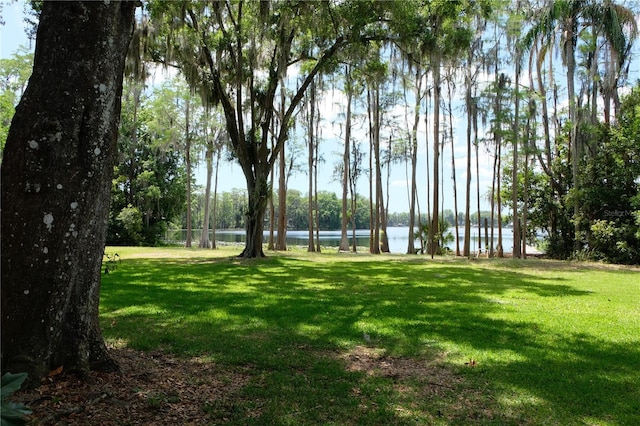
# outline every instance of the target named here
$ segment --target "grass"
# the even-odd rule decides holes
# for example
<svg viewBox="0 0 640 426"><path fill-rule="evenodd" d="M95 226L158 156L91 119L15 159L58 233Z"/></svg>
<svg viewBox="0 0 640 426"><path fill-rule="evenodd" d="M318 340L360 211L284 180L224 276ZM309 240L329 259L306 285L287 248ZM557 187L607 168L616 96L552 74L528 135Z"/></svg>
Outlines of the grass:
<svg viewBox="0 0 640 426"><path fill-rule="evenodd" d="M244 261L234 258L238 248L213 250L107 248L122 259L116 270L104 276L101 300L101 320L105 336L111 343L147 351L160 350L182 357L197 357L249 375L248 383L226 401L212 401L203 407L213 423L301 425L322 424L553 424L640 425L640 270L550 261L431 259L416 257L293 252L273 254L267 259Z"/></svg>

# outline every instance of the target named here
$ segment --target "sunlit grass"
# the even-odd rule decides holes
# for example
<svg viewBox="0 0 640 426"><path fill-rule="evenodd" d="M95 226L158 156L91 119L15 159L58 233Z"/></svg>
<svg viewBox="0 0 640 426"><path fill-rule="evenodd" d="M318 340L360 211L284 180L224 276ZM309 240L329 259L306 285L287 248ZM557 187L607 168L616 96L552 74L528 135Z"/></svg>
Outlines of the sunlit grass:
<svg viewBox="0 0 640 426"><path fill-rule="evenodd" d="M215 250L106 248L122 260L115 270L103 277L101 319L105 337L114 343L142 350L161 350L185 357L196 356L231 368L248 367L254 376L238 405L258 413L255 417L236 419L238 424L444 424L456 423L507 424L640 424L640 270L548 261L430 259L419 257L327 253L311 254L301 251L273 254L267 259L243 261L236 258L238 247ZM375 354L372 374L348 368L344 355L363 347ZM394 365L439 368L446 379L420 374L420 367L410 374L384 374L385 368Z"/></svg>

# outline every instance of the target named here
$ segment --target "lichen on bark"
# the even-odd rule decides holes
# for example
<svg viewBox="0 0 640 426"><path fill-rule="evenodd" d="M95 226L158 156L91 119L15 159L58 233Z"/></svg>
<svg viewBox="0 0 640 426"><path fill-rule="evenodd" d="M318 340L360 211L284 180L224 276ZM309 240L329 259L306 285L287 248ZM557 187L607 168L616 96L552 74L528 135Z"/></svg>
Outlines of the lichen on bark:
<svg viewBox="0 0 640 426"><path fill-rule="evenodd" d="M109 358L98 324L98 310L101 266L116 145L124 62L133 29L136 1L113 1L107 4L89 1L79 2L44 2L39 24L32 77L17 108L7 139L1 172L2 258L1 270L2 290L2 371L28 372L34 380L61 366L85 376L89 368L112 370L117 366Z"/></svg>

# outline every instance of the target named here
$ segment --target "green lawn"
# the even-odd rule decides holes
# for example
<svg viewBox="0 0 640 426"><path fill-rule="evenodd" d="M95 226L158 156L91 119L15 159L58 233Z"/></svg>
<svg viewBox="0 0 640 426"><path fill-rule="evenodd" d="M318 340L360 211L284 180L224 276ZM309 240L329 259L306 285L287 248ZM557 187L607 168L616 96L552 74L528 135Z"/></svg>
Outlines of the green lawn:
<svg viewBox="0 0 640 426"><path fill-rule="evenodd" d="M212 424L224 419L231 424L399 424L589 424L640 425L640 270L540 260L476 260L324 253L311 255L301 251L271 253L268 259L245 261L237 260L238 247L215 250L109 248L106 253L118 253L122 263L102 279L101 322L108 342L145 351L160 350L179 356L214 362L218 367L250 375L247 384L223 401L212 401L201 408L210 413Z"/></svg>

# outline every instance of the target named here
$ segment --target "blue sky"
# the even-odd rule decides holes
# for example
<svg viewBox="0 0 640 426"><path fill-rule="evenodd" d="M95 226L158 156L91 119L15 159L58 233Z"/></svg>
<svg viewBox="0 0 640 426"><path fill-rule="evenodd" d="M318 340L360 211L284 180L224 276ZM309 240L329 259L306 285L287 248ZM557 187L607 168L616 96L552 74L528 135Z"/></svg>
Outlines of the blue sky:
<svg viewBox="0 0 640 426"><path fill-rule="evenodd" d="M5 58L13 54L20 44L26 44L27 40L24 30L24 26L22 18L22 10L23 4L22 2L14 3L10 3L5 0L1 1L0 2L3 6L2 11L2 17L5 23L4 25L0 27L0 57Z"/></svg>

